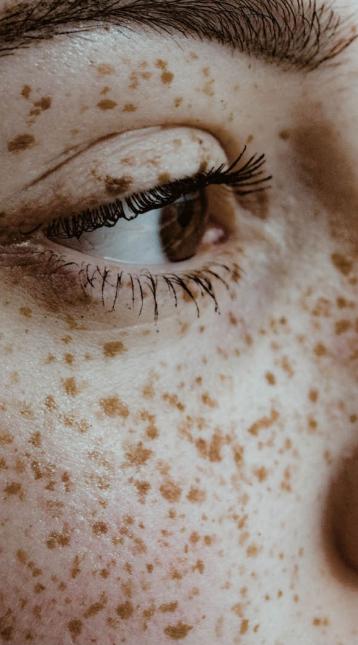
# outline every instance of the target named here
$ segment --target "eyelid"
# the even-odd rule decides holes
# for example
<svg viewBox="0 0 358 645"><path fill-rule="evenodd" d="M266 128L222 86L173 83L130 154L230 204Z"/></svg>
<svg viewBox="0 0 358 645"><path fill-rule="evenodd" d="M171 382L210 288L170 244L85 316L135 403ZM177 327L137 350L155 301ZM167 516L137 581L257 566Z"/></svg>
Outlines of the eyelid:
<svg viewBox="0 0 358 645"><path fill-rule="evenodd" d="M207 132L188 127L168 127L162 128L146 128L122 134L96 146L67 164L58 171L14 198L13 202L7 205L6 210L9 215L4 224L10 228L28 230L48 220L82 211L100 204L113 201L114 195L122 198L131 193L145 191L156 185L170 182L176 178L196 174L204 163L219 164L228 162L225 153L217 139Z"/></svg>

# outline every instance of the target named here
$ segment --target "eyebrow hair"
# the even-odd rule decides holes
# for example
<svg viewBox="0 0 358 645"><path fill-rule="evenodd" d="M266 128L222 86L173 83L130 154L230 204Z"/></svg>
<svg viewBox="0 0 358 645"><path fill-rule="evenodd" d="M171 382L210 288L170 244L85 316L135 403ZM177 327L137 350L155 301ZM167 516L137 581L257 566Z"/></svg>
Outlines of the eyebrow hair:
<svg viewBox="0 0 358 645"><path fill-rule="evenodd" d="M246 54L286 67L311 70L336 57L358 37L350 24L325 3L319 3L315 0L245 0L47 0L37 0L29 4L22 2L0 16L0 57L58 35L81 33L111 26L122 28L144 27L169 35L179 33L184 36L193 36L203 40L214 41Z"/></svg>

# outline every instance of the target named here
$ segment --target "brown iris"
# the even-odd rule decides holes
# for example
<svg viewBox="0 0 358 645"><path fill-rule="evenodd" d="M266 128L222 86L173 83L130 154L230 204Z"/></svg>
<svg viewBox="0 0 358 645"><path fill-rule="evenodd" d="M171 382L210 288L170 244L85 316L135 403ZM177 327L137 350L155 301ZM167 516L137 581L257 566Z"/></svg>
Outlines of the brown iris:
<svg viewBox="0 0 358 645"><path fill-rule="evenodd" d="M205 190L201 190L197 194L185 196L179 201L162 208L160 222L160 232L162 248L169 261L174 262L179 262L189 259L195 255L207 229L208 219L207 198L206 200Z"/></svg>

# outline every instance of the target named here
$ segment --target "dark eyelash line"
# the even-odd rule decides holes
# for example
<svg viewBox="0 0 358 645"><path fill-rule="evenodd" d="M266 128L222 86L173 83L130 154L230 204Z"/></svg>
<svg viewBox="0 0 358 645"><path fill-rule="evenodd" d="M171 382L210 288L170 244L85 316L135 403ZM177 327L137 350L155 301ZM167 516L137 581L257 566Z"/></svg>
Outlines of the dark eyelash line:
<svg viewBox="0 0 358 645"><path fill-rule="evenodd" d="M133 313L137 305L137 316L139 320L142 315L148 292L153 300L153 318L156 323L160 315L160 298L158 293L164 284L176 311L179 307L179 301L180 295L190 300L195 308L197 317L200 318L202 299L209 298L213 303L214 309L217 314L221 314L215 288L220 285L230 292L230 285L238 283L242 275L242 271L238 263L230 260L229 263L213 261L200 268L179 273L155 273L148 270L143 270L138 273L131 273L123 270L117 271L104 267L72 261L68 262L64 256L53 250L30 250L25 246L20 245L16 250L14 260L17 267L21 266L39 281L45 280L54 292L58 293L57 277L65 284L68 277L73 285L73 277L76 273L79 288L87 298L90 290L99 291L103 308L109 313L113 313L116 309L121 292L127 292Z"/></svg>
<svg viewBox="0 0 358 645"><path fill-rule="evenodd" d="M48 225L46 233L49 238L67 239L74 238L79 239L83 233L89 233L104 227L110 228L115 226L120 219L130 221L151 210L160 208L172 204L179 198L193 193L197 193L212 185L222 185L231 187L236 195L243 196L266 189L271 176L266 176L263 170L266 160L264 155L253 155L247 162L239 166L247 149L246 145L236 160L228 168L224 163L207 171L200 171L193 177L187 177L179 179L162 186L157 186L146 192L133 194L125 199L102 205L97 208L85 211L76 216L61 218L55 220ZM125 205L131 211L132 215L126 214Z"/></svg>

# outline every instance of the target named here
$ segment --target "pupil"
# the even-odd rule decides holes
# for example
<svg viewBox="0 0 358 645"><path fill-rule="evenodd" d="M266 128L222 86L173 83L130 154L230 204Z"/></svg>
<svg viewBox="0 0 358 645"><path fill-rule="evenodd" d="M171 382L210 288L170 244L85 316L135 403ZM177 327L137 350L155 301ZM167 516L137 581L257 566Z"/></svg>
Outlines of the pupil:
<svg viewBox="0 0 358 645"><path fill-rule="evenodd" d="M179 225L184 229L190 224L194 214L194 205L193 200L187 200L185 197L185 201L177 205L178 212L177 219Z"/></svg>

